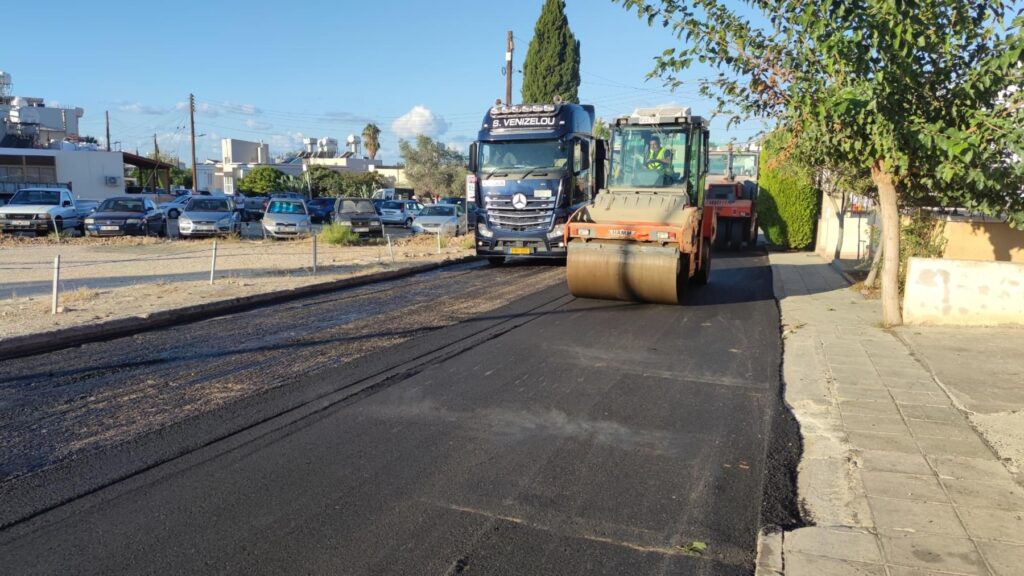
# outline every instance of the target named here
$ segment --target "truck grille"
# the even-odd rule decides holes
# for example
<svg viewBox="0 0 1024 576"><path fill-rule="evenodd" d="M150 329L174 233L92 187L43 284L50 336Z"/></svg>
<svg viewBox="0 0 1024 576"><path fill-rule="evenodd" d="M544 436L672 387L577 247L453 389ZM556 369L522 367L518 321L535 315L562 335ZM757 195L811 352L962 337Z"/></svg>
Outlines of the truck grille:
<svg viewBox="0 0 1024 576"><path fill-rule="evenodd" d="M8 213L4 218L15 220L32 220L36 218L36 214L18 214Z"/></svg>
<svg viewBox="0 0 1024 576"><path fill-rule="evenodd" d="M512 195L493 195L487 194L485 198L485 207L490 218L490 223L493 228L518 232L539 229L547 230L551 226L557 198L546 198L540 199L527 196L527 206L522 209L516 209L512 204Z"/></svg>

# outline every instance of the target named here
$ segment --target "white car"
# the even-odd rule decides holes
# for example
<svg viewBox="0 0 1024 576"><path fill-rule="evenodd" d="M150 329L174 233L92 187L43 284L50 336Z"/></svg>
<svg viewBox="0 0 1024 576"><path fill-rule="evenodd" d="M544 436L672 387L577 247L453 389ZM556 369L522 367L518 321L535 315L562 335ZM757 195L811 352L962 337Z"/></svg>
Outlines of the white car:
<svg viewBox="0 0 1024 576"><path fill-rule="evenodd" d="M192 237L239 234L241 230L239 217L230 199L224 197L194 196L186 204L179 217L179 232L182 237Z"/></svg>
<svg viewBox="0 0 1024 576"><path fill-rule="evenodd" d="M171 201L162 203L158 205L158 209L163 212L168 219L177 219L189 201L194 196L188 195L182 195Z"/></svg>
<svg viewBox="0 0 1024 576"><path fill-rule="evenodd" d="M423 208L413 222L412 229L414 233L430 233L451 236L462 235L468 233L468 221L466 213L460 205L434 204Z"/></svg>
<svg viewBox="0 0 1024 576"><path fill-rule="evenodd" d="M311 234L311 219L304 199L284 198L271 198L262 219L262 226L267 237L278 238L305 236Z"/></svg>

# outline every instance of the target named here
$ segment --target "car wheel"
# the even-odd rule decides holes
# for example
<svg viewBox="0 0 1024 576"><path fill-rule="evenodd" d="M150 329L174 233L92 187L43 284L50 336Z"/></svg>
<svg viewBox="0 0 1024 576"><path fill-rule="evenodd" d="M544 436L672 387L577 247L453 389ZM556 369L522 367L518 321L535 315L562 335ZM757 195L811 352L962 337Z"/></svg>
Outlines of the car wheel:
<svg viewBox="0 0 1024 576"><path fill-rule="evenodd" d="M406 218L404 225L406 229L411 228L413 221L413 219L411 218Z"/></svg>
<svg viewBox="0 0 1024 576"><path fill-rule="evenodd" d="M180 213L177 209L173 209L168 212L168 217L172 219L176 219L179 217Z"/></svg>

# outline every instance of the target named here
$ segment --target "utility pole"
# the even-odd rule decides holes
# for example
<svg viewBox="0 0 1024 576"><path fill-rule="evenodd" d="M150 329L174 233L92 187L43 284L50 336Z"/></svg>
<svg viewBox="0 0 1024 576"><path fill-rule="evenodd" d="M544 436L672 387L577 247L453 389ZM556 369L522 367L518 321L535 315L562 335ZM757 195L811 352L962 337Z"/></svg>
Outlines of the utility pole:
<svg viewBox="0 0 1024 576"><path fill-rule="evenodd" d="M196 151L195 149L195 125L194 121L195 103L194 95L190 93L189 98L190 119L191 139L192 174L193 181L192 190L193 194L198 194L197 181Z"/></svg>
<svg viewBox="0 0 1024 576"><path fill-rule="evenodd" d="M154 159L157 163L155 168L153 170L153 176L154 190L160 187L159 168L160 157L160 153L157 138L157 134L153 134L154 152Z"/></svg>
<svg viewBox="0 0 1024 576"><path fill-rule="evenodd" d="M512 85L513 63L514 42L513 37L513 33L510 29L507 34L506 68L506 105L512 105Z"/></svg>
<svg viewBox="0 0 1024 576"><path fill-rule="evenodd" d="M110 122L109 121L109 111L105 111L106 127L106 149L108 152L111 151Z"/></svg>

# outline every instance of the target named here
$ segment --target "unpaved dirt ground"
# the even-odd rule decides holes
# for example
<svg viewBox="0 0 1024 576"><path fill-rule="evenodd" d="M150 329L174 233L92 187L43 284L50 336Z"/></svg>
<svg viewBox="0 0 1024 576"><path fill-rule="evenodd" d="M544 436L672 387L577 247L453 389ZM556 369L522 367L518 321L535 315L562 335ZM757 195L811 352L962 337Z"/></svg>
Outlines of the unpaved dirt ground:
<svg viewBox="0 0 1024 576"><path fill-rule="evenodd" d="M153 238L71 238L58 242L53 238L20 238L0 235L0 339L118 318L143 315L162 310L288 288L473 254L471 237L450 238L438 253L436 237L419 236L398 240L391 245L332 246L317 242L317 274L313 275L313 245L312 240L278 241L218 240L215 284L209 284L213 240L178 241ZM61 257L59 314L51 315L53 262L56 255Z"/></svg>
<svg viewBox="0 0 1024 576"><path fill-rule="evenodd" d="M516 265L492 269L474 262L397 280L301 299L289 303L36 356L0 362L0 483L53 465L81 453L120 443L238 399L291 383L323 368L344 369L345 364L372 351L382 349L497 308L523 295L564 281L564 267Z"/></svg>

